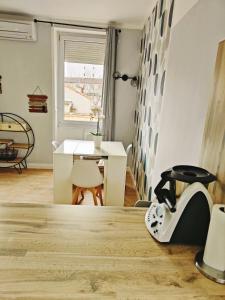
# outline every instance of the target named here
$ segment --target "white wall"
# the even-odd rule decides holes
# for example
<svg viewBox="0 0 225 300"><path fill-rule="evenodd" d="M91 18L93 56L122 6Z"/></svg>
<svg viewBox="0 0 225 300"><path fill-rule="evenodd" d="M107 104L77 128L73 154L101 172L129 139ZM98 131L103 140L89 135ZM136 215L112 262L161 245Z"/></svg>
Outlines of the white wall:
<svg viewBox="0 0 225 300"><path fill-rule="evenodd" d="M116 117L115 122L115 140L123 142L125 147L133 141L134 131L134 113L137 101L137 88L130 86L130 80L126 81L118 80L116 82L116 108L115 113ZM138 75L138 71L140 55L140 48L141 30L130 30L122 29L122 30L119 36L118 48L117 65L117 69L121 74L125 74L133 76Z"/></svg>
<svg viewBox="0 0 225 300"><path fill-rule="evenodd" d="M175 4L174 8L173 19L172 27L176 26L177 24L188 12L199 0L175 0Z"/></svg>
<svg viewBox="0 0 225 300"><path fill-rule="evenodd" d="M52 132L52 96L51 59L51 46L50 29L49 25L38 24L38 42L25 42L0 40L0 75L2 75L2 83L3 93L0 97L0 112L11 112L19 115L29 122L34 131L36 142L33 152L29 158L28 161L35 163L47 164L52 162L52 152L51 148ZM37 85L39 85L44 93L48 95L48 113L28 113L28 100L27 95L33 92Z"/></svg>
<svg viewBox="0 0 225 300"><path fill-rule="evenodd" d="M0 40L0 75L2 75L2 81L3 93L0 97L0 112L10 112L18 114L28 121L33 128L36 140L35 148L28 161L33 164L39 164L44 165L52 163L52 149L51 142L53 138L53 116L52 75L51 27L48 24L38 24L38 41L34 43L2 40ZM131 87L129 83L118 81L116 84L116 139L124 142L125 146L132 142L133 130L133 114L136 101L136 88ZM122 30L118 50L118 70L130 74L137 74L139 60L138 51L138 42L140 30ZM28 100L26 95L32 92L38 84L48 96L48 114L28 113ZM85 128L80 125L75 128L67 127L66 132L67 138L73 138L82 139L87 137L87 134L94 128ZM64 127L63 132L59 131L59 139L63 137L65 131Z"/></svg>
<svg viewBox="0 0 225 300"><path fill-rule="evenodd" d="M191 164L198 165L200 160L201 147L206 116L209 100L213 83L213 73L219 41L225 39L225 20L224 16L225 8L225 0L219 0L213 1L209 0L200 0L173 29L170 46L170 50L168 62L168 70L161 119L160 131L156 161L155 172L153 180L153 187L159 180L160 173L167 168L177 164Z"/></svg>

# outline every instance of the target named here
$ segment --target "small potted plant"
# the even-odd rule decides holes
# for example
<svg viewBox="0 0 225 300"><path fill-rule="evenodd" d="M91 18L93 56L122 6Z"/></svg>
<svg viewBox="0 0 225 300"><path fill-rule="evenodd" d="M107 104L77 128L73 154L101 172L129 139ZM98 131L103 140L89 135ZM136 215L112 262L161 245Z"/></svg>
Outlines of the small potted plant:
<svg viewBox="0 0 225 300"><path fill-rule="evenodd" d="M90 132L93 138L93 140L95 143L95 148L100 148L103 136L101 131L100 128L100 122L104 119L104 115L102 113L102 107L97 105L95 105L91 107L90 119L93 120L93 119L97 119L97 123L96 132Z"/></svg>

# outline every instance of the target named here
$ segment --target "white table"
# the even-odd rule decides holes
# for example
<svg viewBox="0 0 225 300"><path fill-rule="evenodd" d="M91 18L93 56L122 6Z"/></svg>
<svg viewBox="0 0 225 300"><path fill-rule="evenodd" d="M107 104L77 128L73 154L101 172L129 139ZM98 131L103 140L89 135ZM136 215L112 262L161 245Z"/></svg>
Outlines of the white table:
<svg viewBox="0 0 225 300"><path fill-rule="evenodd" d="M56 150L53 155L54 188L54 203L59 204L72 204L72 192L71 173L75 156L90 156L97 157L101 156L106 158L104 168L104 205L111 206L124 206L125 183L126 177L126 170L127 156L122 143L120 142L101 142L101 149L95 149L93 141L65 140Z"/></svg>

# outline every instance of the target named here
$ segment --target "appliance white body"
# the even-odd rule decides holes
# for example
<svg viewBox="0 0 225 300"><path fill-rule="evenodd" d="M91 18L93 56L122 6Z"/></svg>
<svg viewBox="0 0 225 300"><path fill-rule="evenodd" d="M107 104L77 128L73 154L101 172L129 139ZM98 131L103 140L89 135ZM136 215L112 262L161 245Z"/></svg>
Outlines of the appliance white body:
<svg viewBox="0 0 225 300"><path fill-rule="evenodd" d="M209 208L211 215L212 205L213 205L210 194L203 184L197 182L188 186L177 200L176 211L172 213L169 209L165 203L161 203L153 202L147 211L145 217L145 223L148 230L153 237L160 242L165 243L170 242L170 241L175 230L181 217L189 202L196 193L201 192L203 193L207 200Z"/></svg>

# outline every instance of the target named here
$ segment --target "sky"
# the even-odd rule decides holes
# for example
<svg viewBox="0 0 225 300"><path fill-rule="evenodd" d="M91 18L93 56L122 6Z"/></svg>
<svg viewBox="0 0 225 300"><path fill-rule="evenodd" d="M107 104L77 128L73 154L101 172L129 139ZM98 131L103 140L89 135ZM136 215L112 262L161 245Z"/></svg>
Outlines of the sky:
<svg viewBox="0 0 225 300"><path fill-rule="evenodd" d="M82 64L78 63L71 63L65 62L64 65L64 76L67 77L76 77L97 78L103 78L103 65Z"/></svg>

